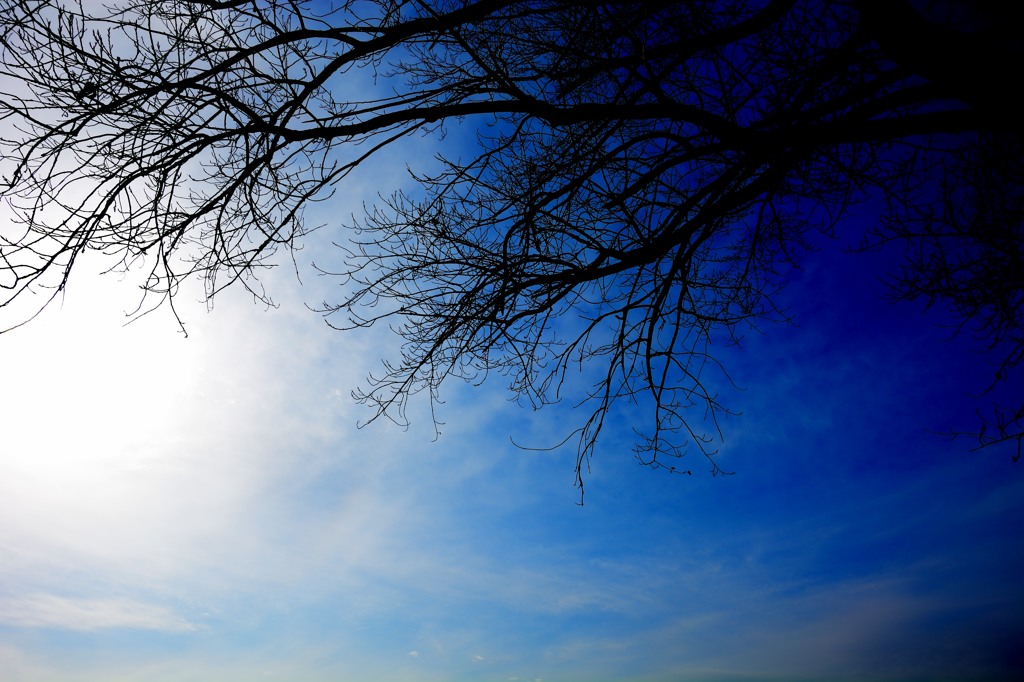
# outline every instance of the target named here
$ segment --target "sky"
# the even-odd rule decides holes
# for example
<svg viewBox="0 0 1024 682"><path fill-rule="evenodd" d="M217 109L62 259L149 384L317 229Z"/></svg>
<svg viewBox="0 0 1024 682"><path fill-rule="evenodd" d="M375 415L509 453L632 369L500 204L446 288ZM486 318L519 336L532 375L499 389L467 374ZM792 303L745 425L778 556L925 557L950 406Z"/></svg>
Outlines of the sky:
<svg viewBox="0 0 1024 682"><path fill-rule="evenodd" d="M712 477L698 455L687 461L692 477L639 467L630 450L633 413L621 404L590 465L584 506L574 483L575 451L523 451L511 443L549 444L563 437L571 405L532 410L513 403L499 377L480 386L446 384L437 434L424 400L414 401L409 430L381 421L358 428L371 415L349 395L399 344L385 329L340 334L307 308L331 297L337 283L312 275L307 260L329 258L334 217L349 214L380 187L403 182L404 156L423 157L423 149L387 155L310 220L328 223L300 252L302 282L284 267L263 278L280 307L267 309L234 289L221 294L209 312L196 287L177 300L187 338L167 308L124 325L138 293L131 277L101 276L102 260L83 260L65 297L29 324L0 336L0 680L7 682L537 682L660 682L814 680L1009 680L1024 670L1024 467L1009 447L973 452L970 440L945 438L943 431L972 428L976 398L995 370L966 337L951 338L944 311L888 302L878 277L894 267L896 253L845 253L834 243L808 255L779 300L795 324L773 324L716 353L740 388L722 396L739 415L726 420L719 464L733 475Z"/></svg>
<svg viewBox="0 0 1024 682"><path fill-rule="evenodd" d="M916 305L887 303L877 278L886 256L825 250L809 257L784 294L797 325L774 325L721 352L739 387L729 403L743 415L727 420L720 464L734 475L713 478L696 458L690 478L651 471L631 459L628 413L611 430L593 460L583 507L573 483L574 452L523 452L509 441L550 442L566 417L556 409L533 412L510 402L501 382L446 386L438 438L421 401L406 432L382 421L357 429L369 414L348 395L397 343L385 330L348 334L333 331L303 305L321 301L332 282L272 272L268 281L281 306L268 310L229 290L209 313L196 295L179 300L188 338L164 309L124 327L136 291L130 281L84 275L41 318L0 338L0 679L11 682L74 681L489 681L1005 679L1021 668L1024 471L1006 448L972 453L970 441L946 439L937 432L971 424L968 394L991 374L987 362Z"/></svg>

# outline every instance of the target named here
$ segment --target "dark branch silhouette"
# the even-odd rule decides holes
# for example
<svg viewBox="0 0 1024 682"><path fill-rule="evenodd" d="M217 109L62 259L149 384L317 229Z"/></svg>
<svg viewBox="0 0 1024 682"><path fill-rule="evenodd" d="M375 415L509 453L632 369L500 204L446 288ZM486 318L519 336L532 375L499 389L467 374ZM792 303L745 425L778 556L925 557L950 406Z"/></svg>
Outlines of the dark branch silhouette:
<svg viewBox="0 0 1024 682"><path fill-rule="evenodd" d="M204 276L209 296L236 283L267 300L254 275L308 233L302 215L378 151L412 135L463 122L478 131L475 155L444 160L442 171L418 176L420 191L386 196L353 225L342 270L347 296L324 305L330 323L342 329L390 322L404 341L400 355L356 397L401 422L410 396L425 391L434 399L447 377L476 381L501 373L518 399L539 407L571 394L578 381L591 382L579 400L588 415L576 431L578 484L612 407L623 400L649 415L637 435L637 455L644 464L683 473L676 460L693 447L714 464L718 417L726 412L713 387L729 377L714 358L713 343L736 339L751 324L784 317L771 300L812 233L849 229L842 220L853 203L882 195L890 210L867 240L907 243L907 267L892 280L896 296L949 305L1003 357L996 381L1003 381L1024 357L1022 226L1024 176L1020 116L1009 104L1004 73L1019 73L1024 53L1009 12L996 3L881 1L574 2L569 0L128 1L111 8L51 0L1 0L0 5L4 191L19 221L1 232L0 279L5 305L30 290L62 291L80 254L93 249L118 256L124 269L146 269L152 305L171 298L185 277ZM982 431L981 445L1021 438L1020 411L996 408L997 437Z"/></svg>

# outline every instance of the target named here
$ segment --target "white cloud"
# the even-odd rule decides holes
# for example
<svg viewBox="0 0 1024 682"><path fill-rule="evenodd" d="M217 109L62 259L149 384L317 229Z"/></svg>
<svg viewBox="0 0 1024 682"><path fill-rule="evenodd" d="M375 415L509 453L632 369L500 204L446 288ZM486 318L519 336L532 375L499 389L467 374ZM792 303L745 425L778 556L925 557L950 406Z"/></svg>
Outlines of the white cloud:
<svg viewBox="0 0 1024 682"><path fill-rule="evenodd" d="M69 598L43 593L0 600L0 623L11 626L33 628L46 628L88 631L112 628L135 629L176 633L196 631L196 626L167 608L122 598L94 599Z"/></svg>

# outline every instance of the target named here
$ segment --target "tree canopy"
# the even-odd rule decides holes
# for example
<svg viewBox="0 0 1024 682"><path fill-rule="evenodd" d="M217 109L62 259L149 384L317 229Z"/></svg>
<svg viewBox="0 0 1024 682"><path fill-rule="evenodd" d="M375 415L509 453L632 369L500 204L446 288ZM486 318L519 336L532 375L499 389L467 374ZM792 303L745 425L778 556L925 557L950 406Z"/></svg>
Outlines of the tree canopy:
<svg viewBox="0 0 1024 682"><path fill-rule="evenodd" d="M434 400L445 379L503 375L518 398L537 407L558 400L575 367L586 368L585 418L574 432L579 484L613 403L633 400L646 416L637 425L636 454L644 464L690 473L678 460L690 449L706 456L714 472L718 383L729 378L712 353L712 340L735 338L760 321L784 317L772 298L814 234L849 230L849 206L873 196L887 207L879 223L861 236L864 244L905 243L907 264L892 280L895 296L951 306L1002 360L996 380L1005 382L1024 357L1024 153L1019 114L1007 105L1005 74L1019 71L1024 55L1016 26L997 2L882 0L640 0L609 3L542 0L128 0L110 6L54 0L0 0L0 115L4 120L3 192L16 219L0 227L0 306L38 290L55 296L68 284L78 256L92 249L116 256L123 268L147 272L146 306L172 300L182 280L200 275L211 297L226 286L245 286L264 299L257 272L308 234L303 213L312 202L327 200L368 158L407 137L459 127L475 131L475 145L416 175L418 190L386 192L338 234L345 294L324 304L329 323L342 329L389 322L401 338L400 352L356 396L381 414L403 421L409 396L425 391ZM1010 405L987 416L980 445L1021 439L1024 406Z"/></svg>

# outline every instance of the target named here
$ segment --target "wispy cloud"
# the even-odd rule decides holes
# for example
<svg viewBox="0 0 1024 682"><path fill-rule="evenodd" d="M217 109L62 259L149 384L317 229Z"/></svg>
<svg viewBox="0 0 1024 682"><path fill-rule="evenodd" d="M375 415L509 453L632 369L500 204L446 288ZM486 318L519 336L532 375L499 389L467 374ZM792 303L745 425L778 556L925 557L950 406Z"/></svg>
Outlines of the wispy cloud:
<svg viewBox="0 0 1024 682"><path fill-rule="evenodd" d="M165 607L123 598L70 598L47 594L33 594L24 596L0 599L0 623L10 626L30 628L46 628L85 631L119 628L179 633L196 631L197 626Z"/></svg>

